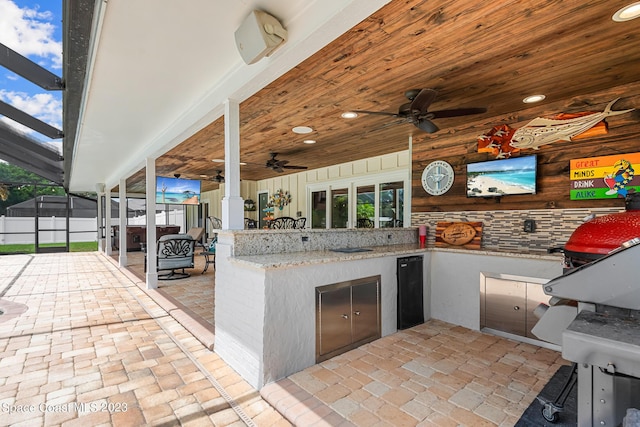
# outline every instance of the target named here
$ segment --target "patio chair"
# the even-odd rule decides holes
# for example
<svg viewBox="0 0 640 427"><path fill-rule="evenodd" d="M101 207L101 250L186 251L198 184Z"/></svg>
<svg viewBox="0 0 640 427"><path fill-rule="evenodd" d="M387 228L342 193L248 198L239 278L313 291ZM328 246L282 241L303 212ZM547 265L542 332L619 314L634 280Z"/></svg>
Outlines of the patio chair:
<svg viewBox="0 0 640 427"><path fill-rule="evenodd" d="M185 272L185 268L194 268L194 257L195 241L189 234L173 234L162 236L157 243L157 272L170 270L168 273L158 274L158 280L174 280L189 277L189 273ZM176 270L182 270L178 273Z"/></svg>
<svg viewBox="0 0 640 427"><path fill-rule="evenodd" d="M216 250L217 236L215 236L204 249L200 254L205 257L205 266L201 274L203 274L207 271L209 264L213 264L215 270L215 260Z"/></svg>
<svg viewBox="0 0 640 427"><path fill-rule="evenodd" d="M203 236L205 232L205 231L204 227L193 227L188 230L187 234L191 236L195 242L195 246L203 248L205 247L204 243L202 241Z"/></svg>
<svg viewBox="0 0 640 427"><path fill-rule="evenodd" d="M294 228L297 229L305 229L306 219L305 217L301 217L297 219L296 218L293 229Z"/></svg>
<svg viewBox="0 0 640 427"><path fill-rule="evenodd" d="M295 219L291 217L279 217L272 220L268 221L268 227L271 229L290 229L294 228L295 223Z"/></svg>
<svg viewBox="0 0 640 427"><path fill-rule="evenodd" d="M373 221L367 218L358 218L357 221L357 228L374 228L374 224L375 225Z"/></svg>
<svg viewBox="0 0 640 427"><path fill-rule="evenodd" d="M218 230L222 229L222 220L216 217L212 216L208 217L208 218L211 224L213 230Z"/></svg>

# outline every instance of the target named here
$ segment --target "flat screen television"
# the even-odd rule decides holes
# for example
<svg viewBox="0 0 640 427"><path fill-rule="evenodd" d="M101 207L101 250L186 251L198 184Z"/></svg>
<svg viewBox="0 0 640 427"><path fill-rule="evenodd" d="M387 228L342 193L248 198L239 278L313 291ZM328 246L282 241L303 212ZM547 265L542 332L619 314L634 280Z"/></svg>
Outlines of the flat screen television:
<svg viewBox="0 0 640 427"><path fill-rule="evenodd" d="M175 178L156 176L156 204L173 204L194 205L198 205L200 201L201 185L200 180L195 180Z"/></svg>
<svg viewBox="0 0 640 427"><path fill-rule="evenodd" d="M515 157L511 158L467 164L467 197L499 197L507 195L536 194L536 185L537 155L531 156Z"/></svg>

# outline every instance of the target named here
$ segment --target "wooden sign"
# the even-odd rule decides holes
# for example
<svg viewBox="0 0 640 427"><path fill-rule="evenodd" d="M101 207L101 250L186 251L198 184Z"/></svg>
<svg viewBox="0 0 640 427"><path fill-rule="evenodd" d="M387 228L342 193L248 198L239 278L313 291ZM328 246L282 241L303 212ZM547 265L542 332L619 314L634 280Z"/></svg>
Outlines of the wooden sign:
<svg viewBox="0 0 640 427"><path fill-rule="evenodd" d="M477 250L481 248L482 226L482 222L438 222L436 229L436 238L435 243L436 247L454 247Z"/></svg>
<svg viewBox="0 0 640 427"><path fill-rule="evenodd" d="M570 177L571 181L570 200L622 198L631 192L640 192L640 152L599 157L570 160Z"/></svg>

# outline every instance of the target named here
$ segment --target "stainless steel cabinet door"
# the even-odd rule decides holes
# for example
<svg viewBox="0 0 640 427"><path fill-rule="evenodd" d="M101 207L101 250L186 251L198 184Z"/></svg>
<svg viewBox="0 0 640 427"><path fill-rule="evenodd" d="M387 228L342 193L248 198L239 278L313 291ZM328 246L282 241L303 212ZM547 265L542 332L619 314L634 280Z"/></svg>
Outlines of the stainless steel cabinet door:
<svg viewBox="0 0 640 427"><path fill-rule="evenodd" d="M352 343L351 330L351 288L347 286L327 291L319 292L318 323L318 332L319 355L323 355L343 347L347 346Z"/></svg>
<svg viewBox="0 0 640 427"><path fill-rule="evenodd" d="M378 304L378 289L377 282L370 282L351 287L352 297L352 338L354 343L363 340L373 337L380 337L380 324Z"/></svg>
<svg viewBox="0 0 640 427"><path fill-rule="evenodd" d="M526 283L519 281L491 278L487 277L485 283L485 327L518 335L525 336L526 330Z"/></svg>

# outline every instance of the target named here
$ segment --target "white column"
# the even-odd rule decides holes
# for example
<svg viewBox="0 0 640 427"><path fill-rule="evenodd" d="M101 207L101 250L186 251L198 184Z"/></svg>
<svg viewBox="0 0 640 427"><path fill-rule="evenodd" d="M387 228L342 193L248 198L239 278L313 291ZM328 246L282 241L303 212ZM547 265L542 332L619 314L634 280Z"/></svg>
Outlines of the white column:
<svg viewBox="0 0 640 427"><path fill-rule="evenodd" d="M112 244L111 235L112 231L111 226L111 190L109 187L105 192L105 232L106 242L105 246L106 250L105 252L108 256L112 255ZM124 231L120 230L121 234Z"/></svg>
<svg viewBox="0 0 640 427"><path fill-rule="evenodd" d="M128 265L127 254L127 215L126 186L126 179L120 179L119 184L119 228L121 231L119 237L119 267L125 267Z"/></svg>
<svg viewBox="0 0 640 427"><path fill-rule="evenodd" d="M222 203L222 229L240 230L244 228L244 202L240 194L240 138L239 115L239 102L228 98L225 102L225 115L224 119L225 133L225 193Z"/></svg>
<svg viewBox="0 0 640 427"><path fill-rule="evenodd" d="M155 158L146 158L146 249L146 281L147 289L156 289L158 286L157 262L156 233L156 177Z"/></svg>
<svg viewBox="0 0 640 427"><path fill-rule="evenodd" d="M102 203L102 198L104 195L104 185L103 183L96 184L97 204L97 231L98 251L105 252L106 243L104 238L102 233L106 231L102 229L104 220L104 215Z"/></svg>

